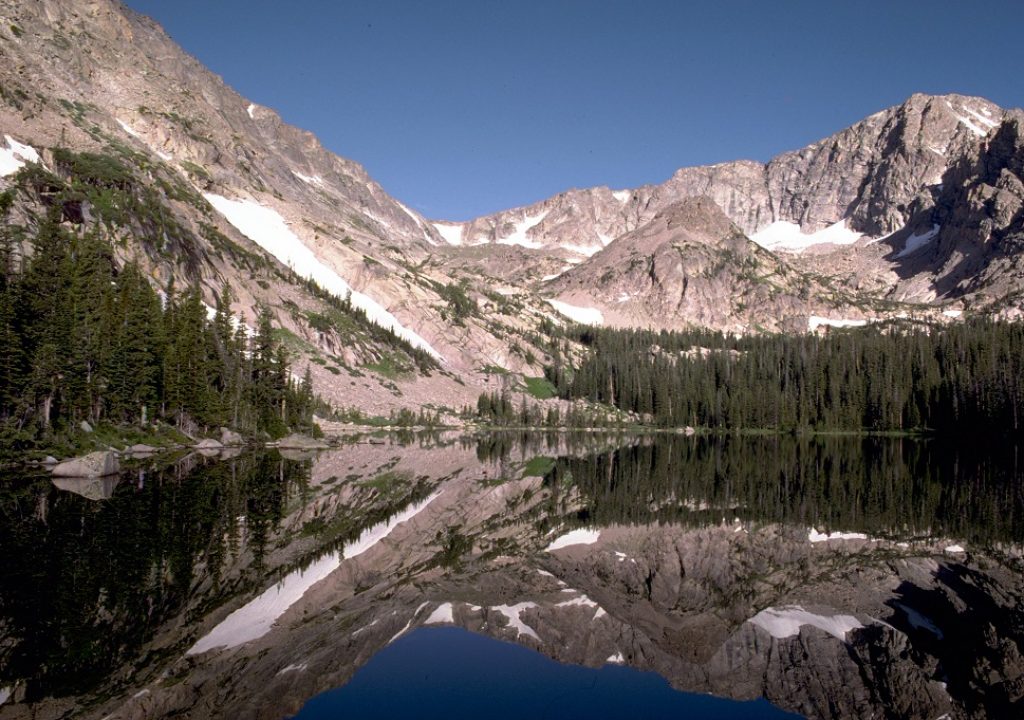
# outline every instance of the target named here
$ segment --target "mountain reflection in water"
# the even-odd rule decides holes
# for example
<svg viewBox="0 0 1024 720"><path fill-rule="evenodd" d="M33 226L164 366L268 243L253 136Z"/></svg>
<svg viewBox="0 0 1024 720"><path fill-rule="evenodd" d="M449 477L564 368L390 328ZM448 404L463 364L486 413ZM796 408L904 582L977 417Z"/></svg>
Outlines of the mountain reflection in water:
<svg viewBox="0 0 1024 720"><path fill-rule="evenodd" d="M298 711L310 698L352 680L383 649L419 638L422 625L446 625L522 645L563 663L598 669L611 662L658 673L675 689L741 700L764 698L781 708L810 717L1002 717L1019 715L1022 692L1022 488L1017 446L978 450L904 438L741 436L718 437L514 435L505 433L472 438L421 437L387 444L355 443L303 460L260 451L229 459L190 457L171 463L148 459L101 488L55 484L40 474L11 475L0 489L0 717L282 717ZM233 636L225 630L232 616L255 622L260 632Z"/></svg>
<svg viewBox="0 0 1024 720"><path fill-rule="evenodd" d="M554 720L592 720L596 718L639 716L649 720L686 717L707 720L758 720L798 718L761 700L740 702L672 690L661 676L612 664L596 669L558 663L511 643L501 642L455 628L423 628L401 638L374 656L346 685L313 698L296 716L296 720L326 720L348 716L368 720L416 717L422 720L447 720L451 718L487 718L493 720L549 719Z"/></svg>

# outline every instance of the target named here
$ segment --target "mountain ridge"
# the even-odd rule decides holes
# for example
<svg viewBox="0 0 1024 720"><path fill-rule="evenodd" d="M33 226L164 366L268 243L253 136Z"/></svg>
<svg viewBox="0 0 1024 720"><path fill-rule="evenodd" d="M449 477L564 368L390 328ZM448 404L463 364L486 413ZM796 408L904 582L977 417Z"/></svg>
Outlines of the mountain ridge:
<svg viewBox="0 0 1024 720"><path fill-rule="evenodd" d="M1012 318L1021 314L1024 274L1018 266L1021 134L997 130L1021 114L969 96L917 94L806 147L778 155L766 163L742 160L677 170L664 182L621 191L603 187L568 190L544 201L459 223L430 220L386 192L360 164L329 152L313 134L286 124L274 110L248 101L175 44L157 23L113 0L72 3L65 0L16 1L0 12L0 134L10 138L0 151L15 169L33 158L52 168L55 148L114 155L133 169L139 186L153 189L192 237L193 256L155 255L115 228L119 262L138 260L161 291L174 279L200 283L205 302L212 307L224 284L231 287L234 311L252 319L256 306L269 307L290 352L312 369L316 387L333 403L363 408L372 414L443 403L452 412L495 384L489 368L536 377L551 358L544 323L565 321L565 311L623 326L704 327L732 332L800 332L823 326L815 318L841 323L916 317L945 323L963 310ZM739 232L757 245L726 259L713 237L697 232L673 250L673 236L686 236L685 227L648 228L663 211L700 196L710 199ZM441 371L427 376L408 351L341 317L305 286L309 277L399 338L439 359ZM606 253L623 239L655 268L653 277L608 267ZM13 215L31 226L45 199L21 196ZM85 202L78 231L99 230L91 201ZM1005 147L988 147L998 134Z"/></svg>

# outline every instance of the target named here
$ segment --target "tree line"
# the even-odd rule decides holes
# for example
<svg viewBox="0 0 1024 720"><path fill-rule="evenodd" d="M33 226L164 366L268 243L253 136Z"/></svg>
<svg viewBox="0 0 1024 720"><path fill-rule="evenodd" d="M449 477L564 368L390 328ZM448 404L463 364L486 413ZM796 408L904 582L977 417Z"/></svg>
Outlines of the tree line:
<svg viewBox="0 0 1024 720"><path fill-rule="evenodd" d="M39 441L61 436L86 421L144 425L159 419L186 431L202 431L222 425L280 436L291 428L310 429L315 400L308 371L302 381L294 380L285 350L274 338L269 310L260 310L254 331L248 330L243 319L230 316L230 291L223 289L214 312L209 311L197 286L157 292L139 266L131 262L118 266L112 246L95 231L73 232L62 223L60 206L52 206L28 237L11 232L5 221L0 236L0 421L0 439L7 450L24 449ZM10 194L0 195L0 222L12 205Z"/></svg>
<svg viewBox="0 0 1024 720"><path fill-rule="evenodd" d="M560 352L544 372L564 399L584 399L613 406L657 425L810 430L928 431L985 435L1020 434L1024 402L1024 324L979 319L948 325L880 326L832 331L825 335L765 335L733 337L710 331L663 332L574 327L563 332L586 350L582 358L570 363L571 352Z"/></svg>

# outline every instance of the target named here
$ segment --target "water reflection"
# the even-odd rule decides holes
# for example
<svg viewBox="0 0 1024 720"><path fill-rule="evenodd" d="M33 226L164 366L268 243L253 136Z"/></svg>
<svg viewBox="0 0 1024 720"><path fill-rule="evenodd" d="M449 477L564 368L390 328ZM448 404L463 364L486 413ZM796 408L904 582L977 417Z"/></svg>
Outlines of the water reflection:
<svg viewBox="0 0 1024 720"><path fill-rule="evenodd" d="M360 442L310 458L259 452L228 459L191 456L170 464L145 459L109 483L51 481L46 475L17 475L0 486L0 689L0 717L81 713L83 717L282 716L297 711L310 696L345 683L380 650L423 624L447 624L525 645L561 661L596 667L612 661L658 672L675 687L745 700L761 697L810 717L906 717L1015 712L1020 699L1021 596L1022 484L1017 447L974 449L900 438L738 436L714 437L499 433L479 437L409 436L398 442ZM274 612L259 614L259 634L218 631L264 602Z"/></svg>

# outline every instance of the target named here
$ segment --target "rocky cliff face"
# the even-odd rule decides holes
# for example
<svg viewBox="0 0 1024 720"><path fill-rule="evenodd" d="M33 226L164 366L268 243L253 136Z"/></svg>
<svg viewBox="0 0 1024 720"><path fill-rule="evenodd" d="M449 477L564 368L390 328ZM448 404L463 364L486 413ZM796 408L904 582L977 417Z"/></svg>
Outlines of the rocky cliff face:
<svg viewBox="0 0 1024 720"><path fill-rule="evenodd" d="M710 198L702 196L681 201L663 209L653 219L636 230L627 233L583 263L568 270L548 285L547 289L576 306L603 308L605 322L617 325L669 329L678 326L681 319L698 326L722 328L733 332L746 332L755 327L779 331L803 331L811 308L824 306L827 289L792 269L786 262L750 241Z"/></svg>
<svg viewBox="0 0 1024 720"><path fill-rule="evenodd" d="M309 362L317 391L337 404L361 406L369 414L384 414L397 406L417 408L447 396L453 409L476 400L475 370L484 365L530 370L522 355L511 352L509 346L530 347L521 336L543 318L540 300L522 300L530 308L496 325L476 312L453 323L442 288L459 280L431 256L445 243L433 226L384 191L361 166L327 151L312 134L286 124L270 109L248 102L174 44L157 25L115 1L19 0L0 7L0 155L4 160L0 191L14 187L19 202L12 215L20 225L31 226L44 213L46 198L16 186L18 168L26 163L20 152L55 172L54 148L107 155L128 166L136 190L156 197L184 228L191 253L156 253L139 241L132 226L114 229L97 222L89 203L66 214L69 226L116 237L120 261L139 261L161 291L174 279L179 287L198 282L209 305L226 284L234 296L233 310L252 322L258 305L271 308L300 367ZM339 298L351 293L353 305L372 321L438 359L443 371L425 378L402 351L351 321L325 323L335 312L301 282L307 276ZM389 367L383 374L359 368Z"/></svg>
<svg viewBox="0 0 1024 720"><path fill-rule="evenodd" d="M977 158L1007 144L1002 134L1013 131L1015 112L1008 112L979 97L915 95L899 106L878 113L830 137L763 163L744 161L681 169L663 184L613 192L605 188L571 191L529 207L508 211L455 226L463 243L520 244L563 264L560 270L573 279L571 291L561 278L548 289L569 302L584 288L600 289L605 267L586 260L646 225L684 198L711 199L744 234L783 256L793 269L826 282L833 290L791 307L792 312L860 316L856 310L879 300L924 304L925 308L901 308L896 312L928 312L927 305L941 305L978 291L982 283L953 289L964 277L975 281L990 257L989 248L975 255L986 259L959 268L958 281L943 280L950 271L918 267L903 259L931 229L932 214L947 238L963 238L963 227L951 218L948 208L965 203L950 196L965 184L985 183ZM721 312L728 294L719 289L703 301L651 316L668 327L689 324L748 329L753 325L739 312ZM590 293L598 308L616 324L638 324L634 317L618 312L617 298L601 298L601 292ZM974 224L989 222L997 211L1003 223L1012 223L1013 211L1004 194L998 209L990 204L975 208ZM646 293L642 278L637 285L621 282L621 294L639 297ZM1003 296L1019 285L1019 280L1005 275L998 284ZM836 293L862 296L855 302L835 302ZM768 326L787 327L787 319L776 315ZM666 310L663 302L652 299L651 306ZM747 304L735 297L733 309ZM992 301L977 298L978 307Z"/></svg>

